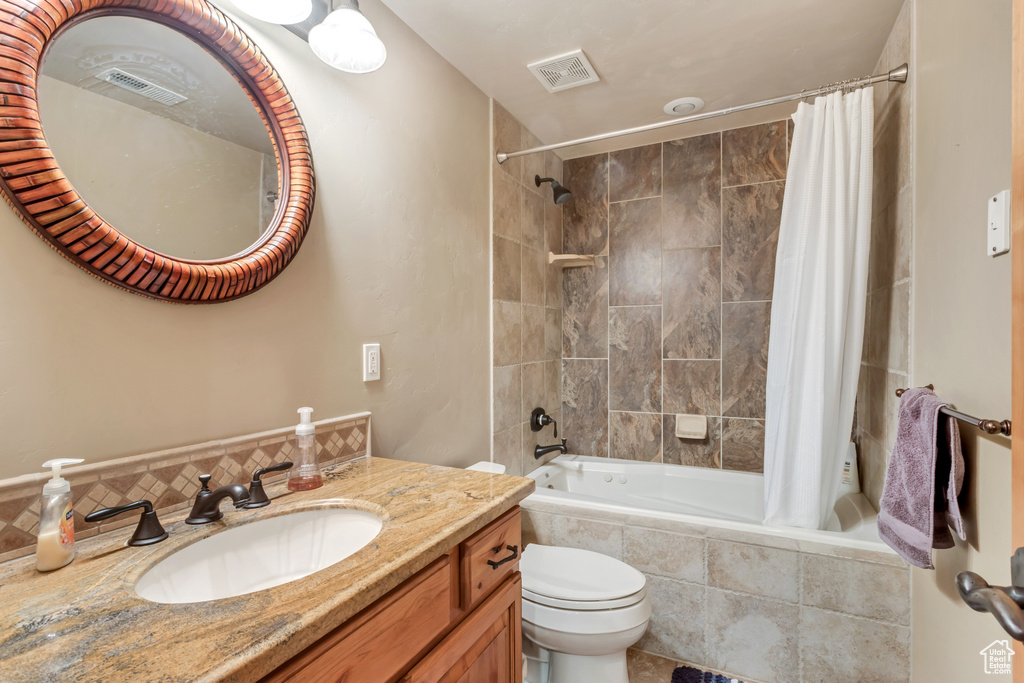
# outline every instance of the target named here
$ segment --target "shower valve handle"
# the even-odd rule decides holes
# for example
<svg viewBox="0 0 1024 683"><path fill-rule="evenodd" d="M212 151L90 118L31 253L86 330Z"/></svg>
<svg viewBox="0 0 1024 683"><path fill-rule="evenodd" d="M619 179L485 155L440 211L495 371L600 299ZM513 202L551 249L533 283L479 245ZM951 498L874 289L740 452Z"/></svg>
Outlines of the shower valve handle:
<svg viewBox="0 0 1024 683"><path fill-rule="evenodd" d="M530 421L531 430L538 433L541 429L549 424L553 425L554 431L553 435L556 439L558 437L557 422L547 414L543 408L538 407L532 411Z"/></svg>

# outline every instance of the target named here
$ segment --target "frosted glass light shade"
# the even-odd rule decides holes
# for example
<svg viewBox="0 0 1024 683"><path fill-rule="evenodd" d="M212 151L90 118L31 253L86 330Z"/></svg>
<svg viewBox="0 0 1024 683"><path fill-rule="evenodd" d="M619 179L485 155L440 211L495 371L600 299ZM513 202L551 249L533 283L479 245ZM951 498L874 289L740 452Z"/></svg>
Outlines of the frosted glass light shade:
<svg viewBox="0 0 1024 683"><path fill-rule="evenodd" d="M285 25L301 23L309 17L313 9L312 0L232 0L237 8L252 17L266 22Z"/></svg>
<svg viewBox="0 0 1024 683"><path fill-rule="evenodd" d="M386 60L386 48L377 36L371 24L358 9L344 7L331 12L323 22L312 29L309 34L309 44L316 55L323 61L333 67L351 73L366 73L374 71L382 66Z"/></svg>

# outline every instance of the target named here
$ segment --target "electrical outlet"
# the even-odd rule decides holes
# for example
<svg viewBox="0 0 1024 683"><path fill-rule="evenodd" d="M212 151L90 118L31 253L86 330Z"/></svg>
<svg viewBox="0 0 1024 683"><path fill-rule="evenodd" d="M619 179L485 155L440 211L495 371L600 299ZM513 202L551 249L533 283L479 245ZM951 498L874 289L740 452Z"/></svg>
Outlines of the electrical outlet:
<svg viewBox="0 0 1024 683"><path fill-rule="evenodd" d="M1009 190L1005 190L990 198L988 202L987 249L988 256L996 256L1008 252L1010 248L1011 203Z"/></svg>
<svg viewBox="0 0 1024 683"><path fill-rule="evenodd" d="M380 344L363 344L363 382L380 380L381 365Z"/></svg>

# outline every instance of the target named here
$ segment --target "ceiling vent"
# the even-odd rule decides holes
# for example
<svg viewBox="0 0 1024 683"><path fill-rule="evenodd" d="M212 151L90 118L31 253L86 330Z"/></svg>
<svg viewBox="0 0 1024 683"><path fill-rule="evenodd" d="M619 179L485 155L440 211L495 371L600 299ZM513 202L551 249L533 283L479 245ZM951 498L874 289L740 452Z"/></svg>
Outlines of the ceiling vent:
<svg viewBox="0 0 1024 683"><path fill-rule="evenodd" d="M189 98L152 83L117 68L112 68L97 75L96 78L155 101L168 106L172 106L187 100Z"/></svg>
<svg viewBox="0 0 1024 683"><path fill-rule="evenodd" d="M599 77L582 50L572 52L536 62L527 65L530 70L540 81L549 92L555 92L599 81Z"/></svg>

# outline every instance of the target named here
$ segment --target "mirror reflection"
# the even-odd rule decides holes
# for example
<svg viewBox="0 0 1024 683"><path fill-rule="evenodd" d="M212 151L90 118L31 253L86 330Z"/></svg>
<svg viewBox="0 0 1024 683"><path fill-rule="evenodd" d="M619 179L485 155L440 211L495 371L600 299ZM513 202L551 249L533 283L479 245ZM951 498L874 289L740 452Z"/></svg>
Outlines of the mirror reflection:
<svg viewBox="0 0 1024 683"><path fill-rule="evenodd" d="M275 214L279 191L278 171L270 134L249 97L225 67L199 45L171 28L136 17L96 17L75 25L56 38L47 53L39 81L39 108L44 133L63 172L86 202L119 231L148 248L180 259L209 260L226 258L247 250L268 230Z"/></svg>

